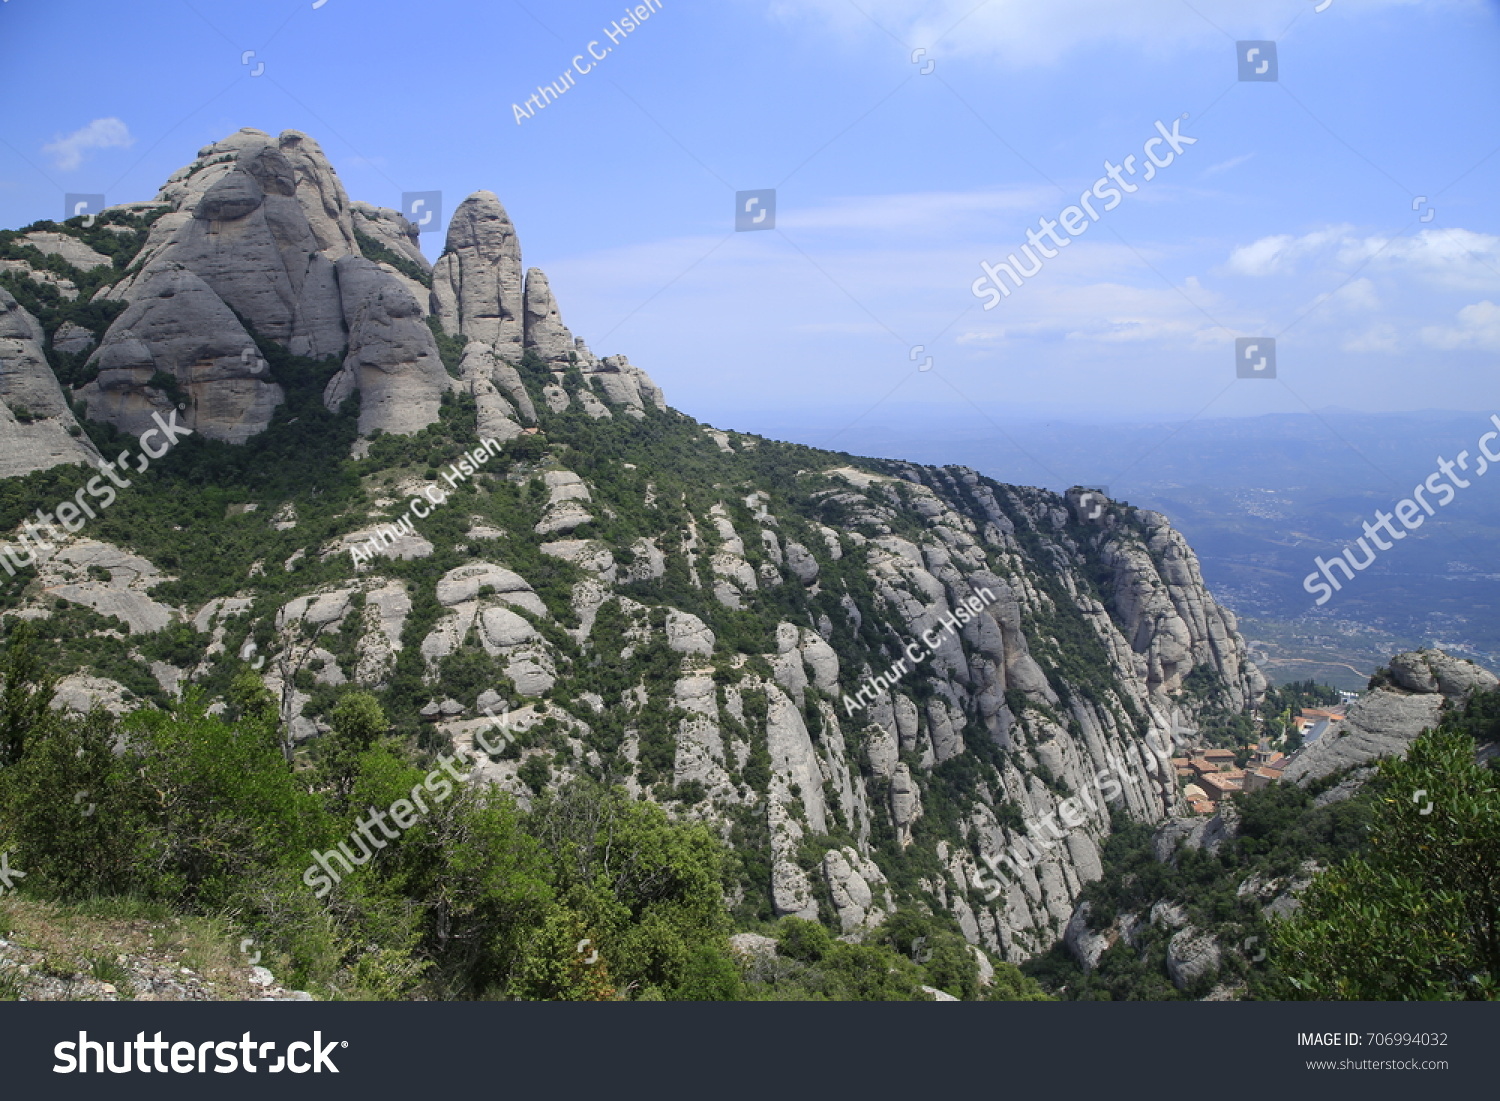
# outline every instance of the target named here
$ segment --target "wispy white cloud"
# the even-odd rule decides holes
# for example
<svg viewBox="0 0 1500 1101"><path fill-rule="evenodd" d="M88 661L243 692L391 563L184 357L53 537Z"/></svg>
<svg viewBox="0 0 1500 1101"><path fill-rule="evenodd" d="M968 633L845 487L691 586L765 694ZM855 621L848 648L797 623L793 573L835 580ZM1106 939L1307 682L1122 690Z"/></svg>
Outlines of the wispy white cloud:
<svg viewBox="0 0 1500 1101"><path fill-rule="evenodd" d="M860 196L841 199L813 208L787 210L778 215L778 224L786 229L855 230L886 234L896 231L930 233L935 231L949 233L972 227L980 220L990 216L1020 213L1024 215L1056 205L1055 191L1047 186L964 192L933 192Z"/></svg>
<svg viewBox="0 0 1500 1101"><path fill-rule="evenodd" d="M1065 378L1069 400L1085 405L1149 406L1172 387L1223 386L1235 335L1288 333L1288 364L1319 362L1325 388L1361 385L1359 370L1395 371L1417 353L1445 378L1467 378L1484 351L1500 342L1500 279L1490 272L1490 290L1460 297L1440 269L1470 255L1489 257L1500 241L1466 230L1429 230L1409 238L1376 237L1347 224L1272 235L1232 250L1221 240L1176 241L1132 234L1134 250L1106 236L1080 238L989 313L969 289L981 258L997 259L1021 240L1016 227L1056 202L1051 192L1018 189L867 195L781 209L778 223L785 233L667 239L550 261L546 265L570 325L601 355L625 350L687 404L748 400L762 392L767 364L796 364L797 378L787 384L805 400L868 392L872 401L912 369L908 349L920 343L973 399L1007 391L1043 392ZM705 347L715 348L713 373L699 370ZM1487 269L1469 257L1474 280Z"/></svg>
<svg viewBox="0 0 1500 1101"><path fill-rule="evenodd" d="M1375 353L1386 354L1394 354L1402 350L1402 342L1395 326L1386 322L1380 322L1363 331L1349 336L1339 345L1342 351L1353 354Z"/></svg>
<svg viewBox="0 0 1500 1101"><path fill-rule="evenodd" d="M43 152L50 156L60 170L71 171L80 167L86 154L91 150L109 148L129 148L135 141L125 123L118 118L108 117L93 120L85 126L69 134L57 137L54 141L43 146Z"/></svg>
<svg viewBox="0 0 1500 1101"><path fill-rule="evenodd" d="M1232 169L1253 159L1257 155L1253 152L1234 157L1206 168L1200 175L1199 179L1207 179Z"/></svg>
<svg viewBox="0 0 1500 1101"><path fill-rule="evenodd" d="M1456 325L1427 327L1422 330L1423 339L1431 346L1445 350L1470 349L1500 353L1500 306L1488 299L1465 307L1458 312Z"/></svg>
<svg viewBox="0 0 1500 1101"><path fill-rule="evenodd" d="M1271 38L1298 16L1313 16L1310 0L1259 0L1254 4L1234 0L1128 0L864 0L765 0L769 14L783 22L815 26L844 40L897 38L907 48L930 47L936 55L996 56L1014 64L1046 65L1081 45L1112 44L1163 55L1206 42L1222 42L1226 33L1238 38ZM1347 11L1419 5L1425 0L1340 0ZM1428 6L1479 8L1485 0L1427 0Z"/></svg>
<svg viewBox="0 0 1500 1101"><path fill-rule="evenodd" d="M1500 237L1465 229L1429 229L1410 236L1359 235L1350 225L1325 227L1299 236L1285 234L1268 236L1232 250L1226 266L1230 273L1254 277L1283 276L1305 272L1317 268L1352 271L1364 268L1374 272L1405 272L1431 284L1457 290L1491 290L1500 287Z"/></svg>
<svg viewBox="0 0 1500 1101"><path fill-rule="evenodd" d="M1352 226L1333 226L1298 236L1285 234L1263 237L1249 244L1235 248L1230 255L1227 266L1229 271L1234 274L1259 277L1290 274L1300 261L1307 257L1321 254L1327 256L1338 246L1352 244L1355 240Z"/></svg>

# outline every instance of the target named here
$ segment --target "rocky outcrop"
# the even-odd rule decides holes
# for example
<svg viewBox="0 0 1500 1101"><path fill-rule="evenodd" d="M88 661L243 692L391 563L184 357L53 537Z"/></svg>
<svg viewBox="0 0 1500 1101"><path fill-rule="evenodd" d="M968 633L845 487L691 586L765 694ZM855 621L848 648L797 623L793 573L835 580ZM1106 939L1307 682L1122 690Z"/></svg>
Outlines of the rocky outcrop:
<svg viewBox="0 0 1500 1101"><path fill-rule="evenodd" d="M480 438L493 438L504 444L524 433L524 423L535 423L535 412L514 367L498 359L489 345L472 341L466 346L459 374L475 400ZM518 399L525 399L525 410L518 409Z"/></svg>
<svg viewBox="0 0 1500 1101"><path fill-rule="evenodd" d="M89 608L101 616L119 618L127 632L137 634L151 633L169 625L177 617L177 610L153 598L150 591L167 578L148 560L110 544L81 537L38 555L38 578L42 598L50 605L59 600Z"/></svg>
<svg viewBox="0 0 1500 1101"><path fill-rule="evenodd" d="M1284 768L1282 779L1304 785L1322 777L1384 757L1403 755L1411 742L1425 730L1437 724L1445 707L1460 702L1477 689L1493 688L1500 681L1490 672L1471 662L1433 649L1398 654L1389 665L1385 680L1349 707L1344 721L1332 724L1318 740L1298 752Z"/></svg>
<svg viewBox="0 0 1500 1101"><path fill-rule="evenodd" d="M824 856L822 870L842 933L847 934L878 926L895 909L884 875L875 863L851 847L827 851Z"/></svg>
<svg viewBox="0 0 1500 1101"><path fill-rule="evenodd" d="M112 262L109 257L96 251L78 239L63 233L37 231L24 235L21 240L25 244L36 248L45 255L54 256L85 272L97 267L112 267Z"/></svg>
<svg viewBox="0 0 1500 1101"><path fill-rule="evenodd" d="M351 202L316 141L294 130L275 136L248 128L201 150L196 161L174 175L158 196L171 211L156 220L133 273L99 295L129 303L91 358L100 375L82 394L93 417L138 434L169 397L149 382L163 371L192 396L184 419L206 438L240 444L263 431L283 397L240 319L294 354L317 359L344 357L344 371L331 383L327 398L335 406L357 390L362 395L361 432L411 433L433 422L448 379L427 324L427 290L391 268L362 259L355 230L425 271L427 266L414 242L413 227L395 212Z"/></svg>
<svg viewBox="0 0 1500 1101"><path fill-rule="evenodd" d="M432 266L420 248L420 230L398 211L379 207L368 203L356 201L350 204L353 226L357 233L361 233L408 261L430 276Z"/></svg>
<svg viewBox="0 0 1500 1101"><path fill-rule="evenodd" d="M417 228L398 211L351 201L317 142L296 130L273 135L249 127L201 149L194 161L171 176L155 201L109 208L127 216L154 216L147 239L123 276L94 295L129 306L96 343L94 335L70 322L50 336L56 351L88 355L96 376L79 394L93 417L132 434L145 430L155 413L179 404L183 420L203 438L241 444L266 430L285 395L256 346L268 340L298 356L343 363L324 396L334 410L356 392L361 398L360 433L412 434L437 420L441 395L454 387L427 321L435 316L443 332L468 341L459 374L479 408L483 435L506 443L538 422L533 400L517 368L526 349L554 368L558 381L545 395L555 410L577 401L587 415L608 420L617 410L637 419L667 406L658 386L621 356L600 361L565 328L545 275L535 268L524 276L516 229L494 193L478 191L459 206L449 227L446 253L434 267L422 255ZM22 242L82 270L111 265L111 259L68 232L36 231ZM77 297L77 283L22 260L4 260L0 265L56 287L66 297ZM67 462L67 447L32 447L39 464ZM574 365L585 374L585 385L570 395L560 382Z"/></svg>
<svg viewBox="0 0 1500 1101"><path fill-rule="evenodd" d="M1262 697L1267 684L1262 674L1247 660L1233 613L1209 598L1196 558L1183 537L1162 514L1143 510L1133 515L1144 526L1144 542L1125 535L1107 540L1101 553L1113 571L1111 609L1122 634L1143 663L1148 689L1175 692L1192 669L1207 666L1223 677L1230 707L1242 710ZM1101 516L1106 531L1113 529L1114 516Z"/></svg>
<svg viewBox="0 0 1500 1101"><path fill-rule="evenodd" d="M498 357L513 364L519 364L524 345L524 286L520 243L514 226L496 194L481 190L465 199L454 213L448 228L445 252L433 269L433 311L449 335L462 335L490 346Z"/></svg>
<svg viewBox="0 0 1500 1101"><path fill-rule="evenodd" d="M180 416L189 428L209 439L241 444L264 430L285 398L282 388L272 380L254 342L227 304L192 270L163 265L135 280L131 304L110 328L103 343L91 360L98 368L98 378L77 392L92 419L105 421L135 436L152 427L154 414L165 414L179 405L170 389L156 385L158 375L166 375L175 389L188 397Z"/></svg>
<svg viewBox="0 0 1500 1101"><path fill-rule="evenodd" d="M449 388L449 378L421 307L401 281L369 260L351 256L341 259L337 266L339 285L345 289L346 321L349 334L349 349L342 372L330 382L324 401L334 411L356 391L361 397L359 426L362 436L379 429L392 434L412 434L437 420L443 393Z"/></svg>
<svg viewBox="0 0 1500 1101"><path fill-rule="evenodd" d="M318 144L305 134L289 130L276 137L255 129L245 129L200 151L196 161L173 176L157 198L173 203L174 211L154 223L141 275L118 284L107 296L134 302L137 284L163 267L181 266L194 272L261 336L279 342L295 354L318 358L341 355L347 341L342 322L346 310L333 265L344 256L359 256L348 197Z"/></svg>
<svg viewBox="0 0 1500 1101"><path fill-rule="evenodd" d="M42 350L44 334L41 325L6 291L0 287L0 478L15 477L67 463L90 463L100 460L96 450L81 432Z"/></svg>
<svg viewBox="0 0 1500 1101"><path fill-rule="evenodd" d="M1166 960L1167 971L1174 985L1180 990L1188 991L1205 977L1217 971L1220 965L1222 956L1218 941L1211 935L1188 925L1177 932L1169 941Z"/></svg>
<svg viewBox="0 0 1500 1101"><path fill-rule="evenodd" d="M62 324L52 336L52 347L56 351L72 355L86 353L99 343L91 331L69 321Z"/></svg>
<svg viewBox="0 0 1500 1101"><path fill-rule="evenodd" d="M669 646L678 653L707 656L712 654L715 643L714 633L696 615L672 609L667 612L666 633Z"/></svg>
<svg viewBox="0 0 1500 1101"><path fill-rule="evenodd" d="M524 346L549 364L559 368L573 364L578 359L575 340L562 321L547 278L539 269L533 268L527 271L525 279L524 310Z"/></svg>
<svg viewBox="0 0 1500 1101"><path fill-rule="evenodd" d="M72 280L48 270L35 268L25 260L16 260L0 259L0 273L11 273L28 279L34 283L54 289L62 299L70 301L77 300L79 293L77 285Z"/></svg>
<svg viewBox="0 0 1500 1101"><path fill-rule="evenodd" d="M1062 940L1065 948L1085 972L1092 972L1097 966L1100 959L1111 943L1110 936L1091 929L1090 922L1092 908L1090 902L1079 903L1064 931Z"/></svg>
<svg viewBox="0 0 1500 1101"><path fill-rule="evenodd" d="M1153 837L1153 851L1157 860L1163 862L1173 861L1181 850L1193 850L1215 854L1225 843L1238 837L1240 821L1239 812L1232 802L1226 801L1218 812L1210 817L1172 818L1159 827Z"/></svg>

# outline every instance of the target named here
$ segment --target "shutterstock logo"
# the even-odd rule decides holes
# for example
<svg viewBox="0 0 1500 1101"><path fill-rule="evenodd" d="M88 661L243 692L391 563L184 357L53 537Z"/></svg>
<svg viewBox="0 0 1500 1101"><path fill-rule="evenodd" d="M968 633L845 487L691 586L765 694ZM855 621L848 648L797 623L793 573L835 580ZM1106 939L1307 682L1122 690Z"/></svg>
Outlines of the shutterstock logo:
<svg viewBox="0 0 1500 1101"><path fill-rule="evenodd" d="M442 228L442 191L425 191L422 192L403 193L401 211L420 233L436 232Z"/></svg>
<svg viewBox="0 0 1500 1101"><path fill-rule="evenodd" d="M1500 450L1493 446L1500 438L1500 415L1492 415L1491 422L1495 429L1479 437L1474 452L1460 450L1452 461L1440 455L1436 460L1437 469L1414 488L1411 496L1398 502L1391 512L1377 510L1373 521L1362 522L1363 535L1337 555L1327 560L1318 555L1314 562L1316 569L1304 579L1303 590L1316 597L1316 606L1323 605L1348 582L1375 563L1379 552L1388 551L1436 514L1436 509L1450 504L1457 497L1457 491L1468 488L1500 461Z"/></svg>
<svg viewBox="0 0 1500 1101"><path fill-rule="evenodd" d="M757 190L737 192L736 199L736 215L735 228L737 232L773 230L776 223L776 189L761 189Z"/></svg>
<svg viewBox="0 0 1500 1101"><path fill-rule="evenodd" d="M984 310L992 309L1041 270L1045 261L1054 257L1101 218L1101 212L1109 212L1121 204L1125 196L1140 191L1140 183L1130 182L1132 177L1148 183L1198 139L1182 134L1180 128L1185 115L1173 121L1170 130L1161 120L1155 123L1157 132L1144 143L1141 159L1134 154L1124 157L1119 165L1105 159L1105 174L1080 195L1077 205L1066 206L1055 219L1040 218L1037 229L1026 230L1028 243L999 263L979 262L983 275L972 283L971 290L976 298L987 299ZM1058 235L1059 226L1067 236ZM1143 170L1137 178L1137 166ZM1095 199L1103 205L1096 208Z"/></svg>
<svg viewBox="0 0 1500 1101"><path fill-rule="evenodd" d="M85 227L92 227L96 216L106 207L106 198L104 194L90 193L66 193L65 198L65 206L64 221L81 216L85 219Z"/></svg>
<svg viewBox="0 0 1500 1101"><path fill-rule="evenodd" d="M1236 338L1236 351L1237 377L1245 379L1276 379L1276 343L1274 338L1266 337Z"/></svg>
<svg viewBox="0 0 1500 1101"><path fill-rule="evenodd" d="M120 1060L116 1061L117 1041L90 1040L87 1031L79 1031L76 1041L62 1041L54 1046L55 1074L109 1073L113 1074L148 1073L202 1074L210 1072L210 1058L216 1059L211 1072L221 1074L289 1071L294 1074L341 1073L331 1056L335 1049L348 1048L349 1041L322 1041L322 1033L316 1030L311 1041L295 1041L286 1046L285 1054L271 1061L278 1045L276 1041L257 1042L247 1030L239 1040L192 1042L163 1040L159 1030L149 1042L142 1031L134 1039L117 1042Z"/></svg>
<svg viewBox="0 0 1500 1101"><path fill-rule="evenodd" d="M1276 42L1267 40L1250 40L1237 42L1238 56L1238 76L1240 81L1257 82L1276 82L1279 78L1279 68Z"/></svg>

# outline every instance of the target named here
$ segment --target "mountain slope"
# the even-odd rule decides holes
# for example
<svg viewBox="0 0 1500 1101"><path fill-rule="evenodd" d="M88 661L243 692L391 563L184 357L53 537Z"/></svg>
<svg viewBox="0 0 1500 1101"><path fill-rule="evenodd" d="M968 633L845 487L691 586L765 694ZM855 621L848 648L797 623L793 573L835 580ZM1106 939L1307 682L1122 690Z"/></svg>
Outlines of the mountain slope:
<svg viewBox="0 0 1500 1101"><path fill-rule="evenodd" d="M96 226L44 224L25 233L123 242L106 267L40 266L17 234L0 241L26 268L0 277L46 338L51 372L0 342L0 364L39 385L58 379L103 455L128 454L132 485L75 531L31 541L36 561L0 578L0 608L37 622L70 700L164 700L187 683L222 698L238 673L257 669L278 702L287 756L303 761L351 687L373 691L414 753L456 752L523 804L579 775L608 781L708 825L733 846L738 864L727 902L743 925L794 914L856 937L902 907L928 908L993 955L1017 961L1047 950L1065 928L1083 884L1098 877L1111 808L1149 824L1181 809L1166 747L1189 731L1232 728L1265 688L1228 613L1205 590L1194 554L1163 517L1075 491L1067 495L998 484L967 469L865 459L709 428L670 408L650 377L618 355L600 359L566 329L543 273L523 268L516 231L495 195L479 191L454 212L445 255L429 270L400 214L349 201L329 163L306 135L243 131L206 149L151 202L110 209ZM18 547L25 520L82 490L74 456L56 455L43 468L0 483L0 527ZM1049 815L1070 827L1034 864L991 888L986 866L1017 850ZM133 437L174 414L193 431L159 458ZM92 297L70 301L42 276L65 277Z"/></svg>

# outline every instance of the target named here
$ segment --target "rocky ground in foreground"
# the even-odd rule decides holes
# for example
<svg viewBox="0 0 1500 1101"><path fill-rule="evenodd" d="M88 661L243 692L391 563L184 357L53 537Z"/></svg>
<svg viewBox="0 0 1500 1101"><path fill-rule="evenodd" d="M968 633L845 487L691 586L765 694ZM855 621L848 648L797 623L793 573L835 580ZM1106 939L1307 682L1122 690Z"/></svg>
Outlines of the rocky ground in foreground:
<svg viewBox="0 0 1500 1101"><path fill-rule="evenodd" d="M66 907L13 898L0 900L0 1001L312 1001L313 995L281 987L270 970L259 965L259 955L253 942L241 949L223 927L209 920L177 917L145 906L132 915L128 906L112 903Z"/></svg>

